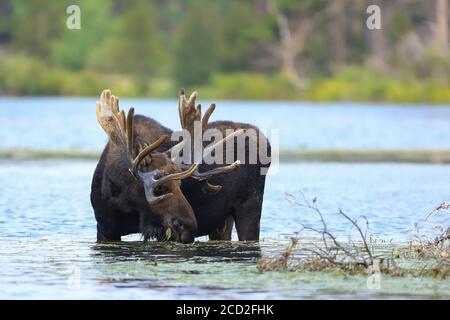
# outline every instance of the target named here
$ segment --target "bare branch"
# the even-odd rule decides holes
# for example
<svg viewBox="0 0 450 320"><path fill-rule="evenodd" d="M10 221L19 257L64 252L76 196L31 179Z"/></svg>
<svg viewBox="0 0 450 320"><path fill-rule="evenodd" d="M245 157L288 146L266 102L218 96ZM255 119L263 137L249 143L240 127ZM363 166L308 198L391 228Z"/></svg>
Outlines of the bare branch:
<svg viewBox="0 0 450 320"><path fill-rule="evenodd" d="M361 216L356 219L352 219L339 208L339 214L351 223L351 228L355 228L358 232L364 249L364 254L361 254L359 247L353 240L349 233L349 242L351 246L341 243L329 230L323 214L317 204L317 196L310 202L306 197L304 193L300 192L304 202L300 202L291 194L287 193L286 196L289 202L296 206L312 210L319 218L321 226L321 229L311 227L301 223L302 228L301 231L307 230L319 235L322 241L324 248L321 248L315 244L311 244L315 247L314 251L320 259L325 259L331 263L338 265L341 265L347 262L368 267L373 264L373 254L369 247L367 240L367 233L369 226L367 218L365 216ZM364 233L358 222L359 219L364 219L366 222L366 228ZM369 259L365 259L367 255Z"/></svg>

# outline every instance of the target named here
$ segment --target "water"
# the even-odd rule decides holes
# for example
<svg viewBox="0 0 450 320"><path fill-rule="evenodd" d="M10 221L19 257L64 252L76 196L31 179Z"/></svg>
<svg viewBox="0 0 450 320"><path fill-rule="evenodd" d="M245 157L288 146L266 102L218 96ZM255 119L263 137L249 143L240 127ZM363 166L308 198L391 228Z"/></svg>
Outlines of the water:
<svg viewBox="0 0 450 320"><path fill-rule="evenodd" d="M320 106L316 104L277 102L235 102L219 101L215 112L211 120L225 119L255 124L266 130L279 129L281 147L286 148L306 147L313 148L339 148L432 149L441 148L450 149L450 108L435 108L427 106L391 106L356 104L329 104ZM107 138L95 120L95 98L18 98L1 98L0 103L0 148L24 147L42 149L56 149L77 148L89 150L100 150L104 145ZM179 127L177 104L176 100L144 100L122 99L121 108L135 107L138 113L153 117L164 125L174 129ZM209 102L199 100L205 107Z"/></svg>
<svg viewBox="0 0 450 320"><path fill-rule="evenodd" d="M370 233L378 239L401 241L409 239L415 222L422 224L429 211L438 204L448 199L448 182L450 178L450 165L370 164L316 164L312 163L282 164L277 175L268 177L263 213L260 244L210 243L203 237L193 245L150 243L143 245L137 236L126 237L124 243L108 244L95 244L95 221L89 200L91 177L96 163L91 161L34 161L20 163L0 162L0 298L115 299L166 299L247 298L251 299L282 298L321 298L450 297L450 280L441 281L431 278L383 278L381 290L369 290L366 285L367 277L363 275L351 277L321 273L258 273L254 264L261 255L275 255L285 246L287 237L295 235L303 223L317 227L319 222L312 212L292 206L285 198L285 191L298 196L301 190L309 198L317 196L319 205L335 233L347 236L349 226L335 214L338 206L354 217L365 214L370 222ZM450 221L446 215L439 215L432 218L434 224L448 225ZM425 227L424 232L433 235L433 229Z"/></svg>
<svg viewBox="0 0 450 320"><path fill-rule="evenodd" d="M310 272L287 273L280 272L258 273L255 264L260 256L278 254L303 224L313 227L319 227L319 221L312 211L297 207L286 200L286 192L301 198L302 191L308 199L316 197L333 233L346 238L350 227L336 213L339 207L353 217L365 215L370 222L370 233L373 238L402 243L412 238L416 224L427 237L435 234L434 226L449 226L449 214L434 215L428 223L423 220L432 209L449 198L450 165L400 164L293 163L280 165L279 174L268 177L262 218L260 243L226 243L208 242L204 236L194 244L154 243L142 244L138 235L127 236L122 243L97 244L95 220L89 199L91 177L96 164L92 161L0 161L0 299L26 298L89 299L173 299L246 298L250 299L333 298L450 298L450 281L431 278L395 278L384 275L379 290L368 289L366 275L350 276ZM214 119L228 119L252 123L267 129L280 129L280 147L343 148L374 148L423 149L450 148L450 108L361 105L331 105L321 106L293 103L219 102ZM52 150L74 148L99 151L106 142L106 136L95 121L94 99L34 98L4 99L0 100L0 149L23 147ZM178 127L176 101L124 100L121 107L135 106L139 113L150 115L172 129Z"/></svg>

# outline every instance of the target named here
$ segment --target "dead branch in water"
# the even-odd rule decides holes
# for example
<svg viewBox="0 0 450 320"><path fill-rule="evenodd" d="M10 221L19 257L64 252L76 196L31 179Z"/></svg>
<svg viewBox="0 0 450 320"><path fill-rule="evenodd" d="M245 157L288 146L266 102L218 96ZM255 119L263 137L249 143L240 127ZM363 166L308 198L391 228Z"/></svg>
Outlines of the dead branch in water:
<svg viewBox="0 0 450 320"><path fill-rule="evenodd" d="M416 241L412 245L417 253L427 253L428 255L433 254L439 257L443 257L447 258L450 254L450 226L443 226L440 224L432 224L433 228L439 232L434 238L421 234L419 227L415 223L415 233L414 237ZM450 214L450 203L443 202L429 213L425 219L426 222L432 215L441 214Z"/></svg>
<svg viewBox="0 0 450 320"><path fill-rule="evenodd" d="M425 219L425 221L427 221L429 217L436 213L437 213L444 210L449 210L450 208L450 203L448 202L443 202L435 208L429 213ZM450 213L449 211L448 213Z"/></svg>
<svg viewBox="0 0 450 320"><path fill-rule="evenodd" d="M306 199L305 195L301 193L303 201L299 202L295 196L287 193L286 196L289 202L296 206L312 210L318 217L322 228L314 228L301 223L302 228L299 232L306 231L310 231L318 235L321 239L320 243L309 243L302 246L301 251L305 252L309 258L298 263L291 265L290 270L293 271L303 268L310 270L320 270L332 267L337 267L347 270L353 270L357 268L367 269L373 265L374 257L367 240L368 222L367 218L363 215L355 220L339 209L338 214L349 223L352 229L355 228L359 236L360 246L349 236L349 242L345 243L339 240L329 229L323 214L317 205L317 196L311 202ZM288 262L299 242L299 237L291 238L291 243L284 249L282 253L272 258L262 257L257 263L258 270L262 272L269 271L284 271L289 270L289 266ZM365 220L365 228L361 227L358 220Z"/></svg>
<svg viewBox="0 0 450 320"><path fill-rule="evenodd" d="M404 276L408 274L420 276L428 276L446 278L450 273L450 227L444 226L438 226L439 234L435 239L421 235L418 229L414 239L410 244L409 248L400 249L391 255L375 256L373 250L369 245L368 236L369 223L365 215L354 219L339 209L337 213L344 221L348 222L351 228L357 231L357 239L352 239L349 234L348 241L341 241L329 229L324 215L317 205L317 196L310 201L301 193L302 201L298 201L296 197L287 193L286 197L288 201L298 207L305 208L315 213L320 222L320 227L311 227L301 223L302 229L298 232L309 231L319 236L320 242L303 241L299 247L300 237L294 237L280 254L272 258L266 257L260 258L257 263L257 268L260 272L275 271L295 271L304 270L313 271L334 270L338 269L347 272L375 272L375 269L384 274L388 274L392 276ZM397 265L396 260L413 255L412 259L419 259L426 265L421 269L406 269ZM427 216L425 220L433 213L450 209L450 203L442 203ZM293 255L296 249L300 252L306 253L299 260L295 261ZM365 226L360 224L361 219L365 221Z"/></svg>
<svg viewBox="0 0 450 320"><path fill-rule="evenodd" d="M369 226L369 222L365 216L361 216L356 219L350 217L339 208L338 214L344 219L350 223L351 228L355 228L359 235L359 240L362 245L357 245L353 239L349 236L348 243L344 243L338 240L336 236L331 233L322 213L317 204L317 197L313 198L312 202L308 201L303 192L301 192L303 202L299 202L292 194L286 193L286 198L294 205L308 209L317 214L320 220L322 228L317 229L301 223L302 227L301 232L305 230L310 231L319 235L323 246L313 245L315 249L305 249L312 253L315 258L326 261L331 265L344 266L352 265L367 268L373 265L373 254L368 244L367 238L367 234ZM361 227L359 223L360 218L365 221L365 228Z"/></svg>

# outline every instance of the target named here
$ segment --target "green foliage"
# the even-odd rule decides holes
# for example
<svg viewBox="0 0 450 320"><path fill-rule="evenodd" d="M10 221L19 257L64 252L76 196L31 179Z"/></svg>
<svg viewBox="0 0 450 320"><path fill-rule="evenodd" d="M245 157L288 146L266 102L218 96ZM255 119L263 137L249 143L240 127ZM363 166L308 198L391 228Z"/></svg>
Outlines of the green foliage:
<svg viewBox="0 0 450 320"><path fill-rule="evenodd" d="M367 4L357 0L343 0L338 7L331 7L335 2L324 0L254 0L250 1L230 0L166 0L162 1L70 0L8 0L0 8L0 42L2 46L0 56L0 94L25 95L97 95L103 87L111 87L121 95L173 98L179 86L202 91L202 96L213 98L246 99L275 99L325 101L375 101L450 103L450 53L430 47L433 34L429 26L436 14L427 2L416 0L382 1L383 11L390 12L383 24L384 50L373 51L373 38L365 26ZM81 7L81 30L66 29L67 8L71 3ZM279 22L270 3L275 3L286 21L294 43L290 45L281 42ZM366 66L380 52L385 52L385 69L381 72ZM336 37L335 21L341 21L342 37ZM302 39L301 30L306 24L310 26ZM289 47L295 52L292 60L282 58L290 57ZM337 47L344 53L336 60ZM282 72L287 70L292 71L289 78Z"/></svg>
<svg viewBox="0 0 450 320"><path fill-rule="evenodd" d="M232 74L218 74L214 75L210 85L198 89L202 94L202 96L213 99L240 99L263 100L288 100L296 98L296 93L294 88L288 78L283 75L268 76L261 74L236 73Z"/></svg>
<svg viewBox="0 0 450 320"><path fill-rule="evenodd" d="M305 0L301 1L295 0L276 0L277 3L281 10L288 12L298 12L305 13L313 11L322 9L326 4L327 0Z"/></svg>
<svg viewBox="0 0 450 320"><path fill-rule="evenodd" d="M398 78L369 69L354 66L341 69L332 77L321 77L307 84L306 88L301 92L296 91L287 77L281 73L271 76L254 73L220 73L213 75L211 81L206 85L187 88L189 91L194 89L200 91L203 97L207 99L294 100L321 101L353 101L411 103L450 103L450 88L446 83L432 80L420 81L410 76ZM144 88L135 77L116 74L106 74L88 70L76 72L50 67L40 60L23 56L7 56L0 53L0 94L25 95L56 95L79 96L96 96L104 88L114 88L114 92L120 96L136 97L144 95L159 98L175 98L178 85L171 80L161 78L146 82Z"/></svg>
<svg viewBox="0 0 450 320"><path fill-rule="evenodd" d="M175 45L175 64L174 74L178 84L181 86L189 86L207 83L214 72L218 71L222 50L224 50L220 32L219 17L213 2L209 1L200 0L192 2L188 9L187 15L180 25L177 34Z"/></svg>
<svg viewBox="0 0 450 320"><path fill-rule="evenodd" d="M111 27L114 32L110 32L101 39L98 40L95 47L91 49L88 59L88 66L92 69L111 74L117 74L130 75L134 77L133 83L137 87L132 91L141 94L147 94L149 79L154 77L160 75L167 60L165 56L164 48L162 47L157 26L158 20L155 14L155 9L150 2L137 0L137 1L127 2L125 10L122 16L117 20L112 19Z"/></svg>
<svg viewBox="0 0 450 320"><path fill-rule="evenodd" d="M81 30L72 30L64 28L61 37L52 43L52 60L54 64L63 68L71 70L80 70L85 68L89 57L96 47L116 29L116 22L110 17L111 6L110 1L103 1L100 10L97 2L90 0L79 0L72 3L78 5L82 8L81 15Z"/></svg>
<svg viewBox="0 0 450 320"><path fill-rule="evenodd" d="M1 56L1 62L0 67L0 82L1 88L7 92L14 94L33 95L40 95L44 94L49 95L58 95L60 86L64 78L64 73L59 70L54 69L50 70L44 63L38 60L33 60L22 56L18 56L13 59Z"/></svg>
<svg viewBox="0 0 450 320"><path fill-rule="evenodd" d="M412 65L407 65L412 71L415 74L420 78L425 79L434 79L441 82L443 84L450 84L450 52L446 55L432 50L426 50L423 54L418 60L412 63Z"/></svg>
<svg viewBox="0 0 450 320"><path fill-rule="evenodd" d="M412 29L412 23L408 15L404 12L397 12L392 19L388 30L390 31L388 33L392 41L397 41L405 34Z"/></svg>
<svg viewBox="0 0 450 320"><path fill-rule="evenodd" d="M129 78L123 77L106 76L92 71L71 72L58 68L52 68L43 63L42 61L24 56L7 56L0 54L0 94L8 93L14 95L56 95L79 96L96 96L100 91L106 87L114 87L115 91L118 95L131 96L138 96L137 87L135 82Z"/></svg>
<svg viewBox="0 0 450 320"><path fill-rule="evenodd" d="M135 5L130 7L124 14L121 19L118 33L118 37L115 41L115 46L113 52L114 59L116 59L116 70L136 74L140 76L148 76L155 73L162 61L163 55L157 29L157 17L154 9L150 2L146 1L136 1Z"/></svg>
<svg viewBox="0 0 450 320"><path fill-rule="evenodd" d="M307 100L318 101L342 101L393 102L404 103L402 102L419 103L448 103L450 100L450 87L435 81L419 81L413 76L407 76L400 78L366 68L353 66L344 68L337 72L333 77L318 79L307 89L305 95Z"/></svg>
<svg viewBox="0 0 450 320"><path fill-rule="evenodd" d="M16 0L12 2L13 7L11 25L12 38L14 39L13 45L14 49L38 56L43 59L48 60L52 43L60 34L64 27L65 9L67 5L67 1L37 0L33 1L21 0Z"/></svg>
<svg viewBox="0 0 450 320"><path fill-rule="evenodd" d="M224 46L222 54L222 68L227 71L240 70L246 69L249 61L245 58L260 45L264 41L270 40L271 32L266 20L268 20L263 18L254 18L252 9L249 3L232 1L231 7L222 14L222 29Z"/></svg>

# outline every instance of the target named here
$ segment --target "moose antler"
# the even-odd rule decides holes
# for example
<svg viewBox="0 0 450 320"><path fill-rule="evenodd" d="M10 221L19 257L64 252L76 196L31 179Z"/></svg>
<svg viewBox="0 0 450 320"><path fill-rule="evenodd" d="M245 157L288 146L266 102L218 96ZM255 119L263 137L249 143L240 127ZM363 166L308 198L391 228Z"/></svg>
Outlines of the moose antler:
<svg viewBox="0 0 450 320"><path fill-rule="evenodd" d="M140 143L135 153L134 132L134 108L130 108L126 117L123 110L120 110L118 103L119 99L111 94L111 90L104 90L100 96L100 100L96 104L96 111L97 119L100 125L108 135L114 144L125 149L129 163L129 170L135 178L143 180L145 173L141 173L139 170L141 162L168 139L168 135L163 135L150 145L143 148ZM192 175L197 169L198 165L194 164L188 170L160 177L160 173L156 170L152 172L152 179L148 181L142 181L147 184L151 182L151 195L147 196L153 201L159 201L173 194L167 194L162 196L156 197L153 191L163 184L171 180L179 180L184 179Z"/></svg>
<svg viewBox="0 0 450 320"><path fill-rule="evenodd" d="M148 156L151 152L155 150L168 139L168 135L163 135L153 143L142 150L134 157L134 133L133 129L134 125L134 108L130 108L126 117L124 111L119 109L119 99L113 95L112 95L110 90L103 90L100 99L96 104L96 113L98 122L111 139L113 143L126 149L129 162L129 171L136 177L139 166L143 159Z"/></svg>
<svg viewBox="0 0 450 320"><path fill-rule="evenodd" d="M190 131L193 131L195 121L202 121L202 126L203 128L207 126L210 116L214 111L216 106L213 102L205 113L202 119L201 110L201 104L198 104L195 108L195 101L198 95L198 93L194 91L191 95L189 99L186 99L185 93L185 89L180 89L179 94L179 115L182 128Z"/></svg>
<svg viewBox="0 0 450 320"><path fill-rule="evenodd" d="M216 106L214 103L210 105L202 119L201 103L195 106L198 93L194 91L188 99L186 98L184 89L180 89L179 94L178 108L181 127L189 132L191 138L190 161L193 162L194 158L193 152L195 142L194 137L195 139L194 133L195 123L201 121L202 127L202 131L207 126L209 119L211 115L214 111Z"/></svg>
<svg viewBox="0 0 450 320"><path fill-rule="evenodd" d="M97 119L100 125L114 143L118 145L126 145L126 141L124 138L126 134L125 114L119 110L118 105L118 99L112 95L110 90L103 90L100 97L100 101L97 101L96 106L96 113Z"/></svg>
<svg viewBox="0 0 450 320"><path fill-rule="evenodd" d="M180 89L179 94L179 100L178 104L180 121L182 128L188 131L191 137L191 146L190 159L193 163L193 151L195 142L194 129L196 121L201 121L202 129L203 131L207 126L210 118L216 107L216 106L213 102L203 116L201 110L201 104L196 105L197 92L193 92L187 100L184 89ZM223 188L218 185L212 185L207 180L215 176L222 174L229 173L235 170L239 167L240 163L241 162L237 161L230 165L214 169L208 172L200 173L196 170L191 177L197 180L206 182L202 186L202 190L206 193L211 194L215 194ZM206 155L216 148L223 145L227 142L233 139L244 132L244 130L238 130L219 141L218 141L204 150L203 154ZM174 150L180 146L178 145L173 148Z"/></svg>

